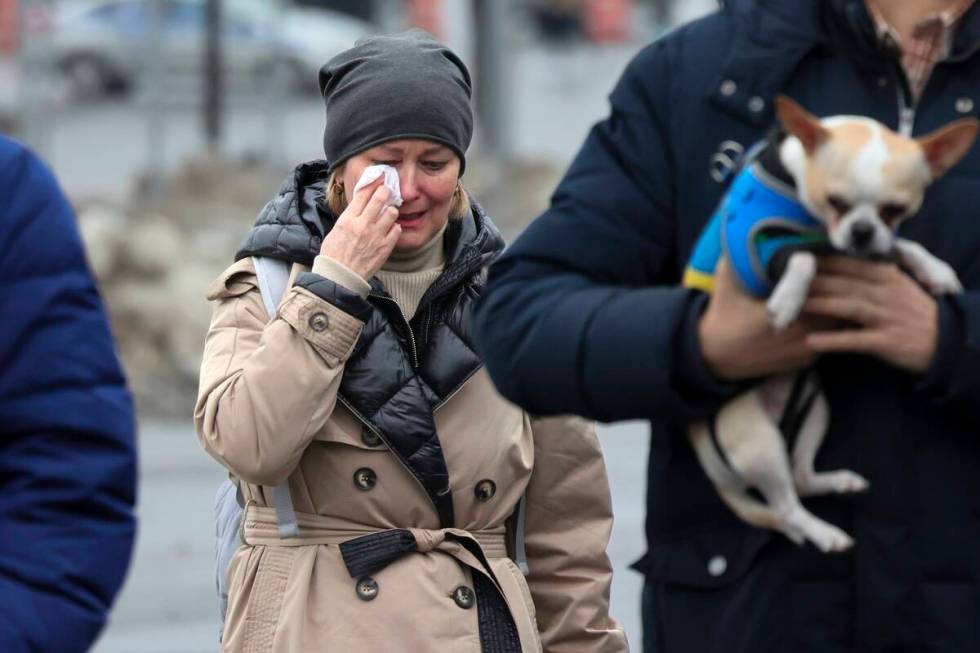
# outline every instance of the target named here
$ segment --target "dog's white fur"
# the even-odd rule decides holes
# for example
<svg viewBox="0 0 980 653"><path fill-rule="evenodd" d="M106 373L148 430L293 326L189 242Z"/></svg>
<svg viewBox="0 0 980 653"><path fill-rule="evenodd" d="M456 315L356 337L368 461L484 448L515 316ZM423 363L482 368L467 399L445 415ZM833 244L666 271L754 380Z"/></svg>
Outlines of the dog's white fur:
<svg viewBox="0 0 980 653"><path fill-rule="evenodd" d="M900 260L929 291L936 294L961 292L962 287L954 270L917 243L896 237L897 224L918 211L926 186L957 162L969 149L977 133L978 121L966 118L912 143L873 120L856 116L839 116L818 120L784 96L777 100L780 121L789 134L780 147L780 160L795 180L802 205L825 224L834 248L863 256L895 252ZM692 425L688 433L700 462L724 500L739 517L751 524L780 531L797 544L809 541L823 552L843 551L854 545L851 536L813 515L801 504L799 497L834 493L847 494L867 490L870 482L851 470L816 472L812 465L829 423L829 408L824 395L818 393L797 438L791 458L777 422L787 403L794 376L774 376L725 405L714 419L717 442L728 462L718 453L707 422ZM785 329L799 315L818 267L814 253L798 252L790 256L785 271L767 302L772 327ZM887 226L877 208L889 204L905 207L904 215ZM873 234L861 248L855 244L854 231L856 224ZM848 211L839 211L829 204L829 195L848 197ZM756 488L766 501L762 502L749 495L749 488Z"/></svg>

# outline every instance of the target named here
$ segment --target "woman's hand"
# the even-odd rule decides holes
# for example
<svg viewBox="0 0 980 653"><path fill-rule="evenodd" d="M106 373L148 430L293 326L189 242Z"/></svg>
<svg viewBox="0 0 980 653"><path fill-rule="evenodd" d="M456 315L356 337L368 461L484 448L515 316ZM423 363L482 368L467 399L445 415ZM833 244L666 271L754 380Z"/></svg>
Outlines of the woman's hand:
<svg viewBox="0 0 980 653"><path fill-rule="evenodd" d="M807 344L820 353L841 352L873 355L897 367L919 373L925 372L933 359L938 342L938 306L936 300L894 264L874 263L846 257L831 257L819 261L817 274L804 309L805 314L827 317L846 322L849 328L811 333L807 338Z"/></svg>
<svg viewBox="0 0 980 653"><path fill-rule="evenodd" d="M392 192L383 185L383 177L357 191L351 201L322 242L320 253L332 258L367 280L374 276L389 257L401 234L401 228L396 222L399 212L397 207L384 205Z"/></svg>
<svg viewBox="0 0 980 653"><path fill-rule="evenodd" d="M702 354L710 370L720 379L732 381L794 371L807 367L815 360L814 351L806 345L806 339L811 332L813 325L811 320L798 319L780 332L772 328L765 302L752 297L737 286L727 261L722 258L715 272L715 286L707 307L699 323L699 337Z"/></svg>

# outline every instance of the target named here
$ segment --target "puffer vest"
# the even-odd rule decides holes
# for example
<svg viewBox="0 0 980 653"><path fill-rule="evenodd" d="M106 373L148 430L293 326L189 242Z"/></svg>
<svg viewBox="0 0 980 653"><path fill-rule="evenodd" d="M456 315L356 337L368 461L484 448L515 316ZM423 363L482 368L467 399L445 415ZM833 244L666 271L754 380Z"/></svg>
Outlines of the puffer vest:
<svg viewBox="0 0 980 653"><path fill-rule="evenodd" d="M485 285L484 269L503 249L503 238L478 204L472 203L469 216L451 222L445 233L445 270L423 295L413 320L409 321L378 279L372 278L368 300L374 307L346 364L337 399L382 440L423 488L437 511L442 529L454 526L453 505L446 462L432 416L482 365L472 338L471 307ZM265 206L236 255L236 261L248 256L264 256L311 266L324 237L336 220L324 203L328 164L322 160L300 164L283 184L277 196Z"/></svg>

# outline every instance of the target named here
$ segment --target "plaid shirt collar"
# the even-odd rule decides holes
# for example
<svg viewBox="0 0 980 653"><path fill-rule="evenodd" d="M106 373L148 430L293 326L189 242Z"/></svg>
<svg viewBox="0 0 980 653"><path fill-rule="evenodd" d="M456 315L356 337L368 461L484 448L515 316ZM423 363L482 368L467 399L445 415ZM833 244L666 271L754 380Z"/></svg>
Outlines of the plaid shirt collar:
<svg viewBox="0 0 980 653"><path fill-rule="evenodd" d="M899 34L885 19L873 0L865 0L867 8L874 22L877 36L880 43L899 52L901 56L901 61L914 96L919 96L935 64L947 57L959 22L966 12L972 7L976 0L961 0L952 3L948 9L927 16L916 25L908 41L904 42Z"/></svg>
<svg viewBox="0 0 980 653"><path fill-rule="evenodd" d="M976 0L960 0L955 2L947 9L927 16L915 26L912 36L913 40L924 39L931 39L937 34L943 35L948 44L958 22L968 10L972 7ZM866 5L875 24L876 34L881 43L892 43L901 49L902 45L900 35L885 19L878 8L874 0L866 0Z"/></svg>

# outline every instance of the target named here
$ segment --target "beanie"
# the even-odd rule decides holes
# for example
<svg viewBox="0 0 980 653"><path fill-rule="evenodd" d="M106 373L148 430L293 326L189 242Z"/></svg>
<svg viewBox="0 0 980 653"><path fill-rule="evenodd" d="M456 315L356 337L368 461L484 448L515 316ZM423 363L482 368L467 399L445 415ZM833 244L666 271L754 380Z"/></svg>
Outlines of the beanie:
<svg viewBox="0 0 980 653"><path fill-rule="evenodd" d="M428 139L451 148L460 158L462 172L465 167L465 152L472 138L471 78L465 65L459 57L424 31L416 29L392 35L377 35L358 40L353 47L335 56L319 72L319 86L326 105L326 125L324 135L324 151L331 171L350 157L384 142L404 138Z"/></svg>

